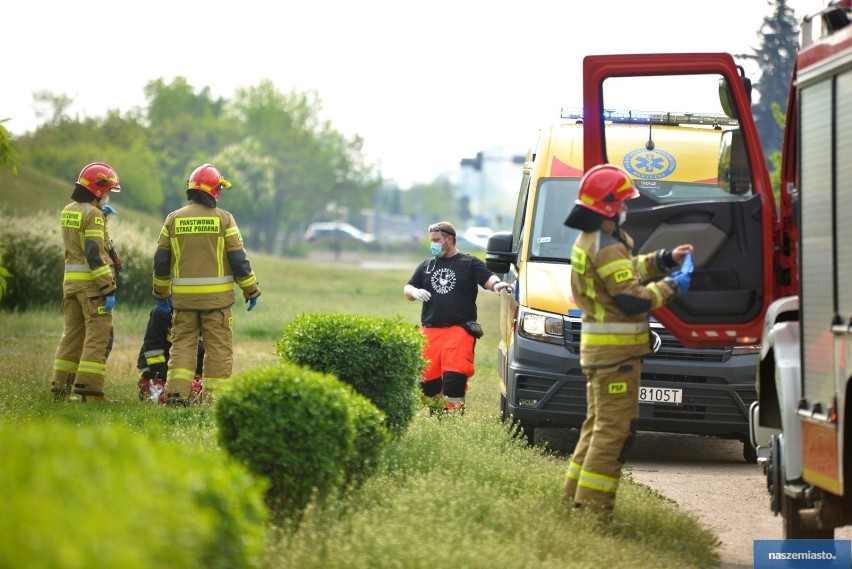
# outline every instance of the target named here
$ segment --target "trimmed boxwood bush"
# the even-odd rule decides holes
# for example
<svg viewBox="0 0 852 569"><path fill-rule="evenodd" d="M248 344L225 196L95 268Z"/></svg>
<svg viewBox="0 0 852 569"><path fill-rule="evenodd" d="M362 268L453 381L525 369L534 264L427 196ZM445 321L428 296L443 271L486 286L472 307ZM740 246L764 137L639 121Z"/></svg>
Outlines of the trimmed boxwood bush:
<svg viewBox="0 0 852 569"><path fill-rule="evenodd" d="M120 425L76 426L56 421L24 424L0 424L3 455L0 466L0 498L3 507L0 522L0 568L63 567L81 569L115 567L126 569L158 567L181 568L243 568L260 566L266 539L268 514L263 502L265 483L223 453L206 452L142 437Z"/></svg>
<svg viewBox="0 0 852 569"><path fill-rule="evenodd" d="M306 313L297 316L286 325L276 351L282 362L289 361L320 371L333 374L352 386L386 414L389 429L397 435L408 426L416 411L419 399L418 389L426 363L422 356L425 339L417 328L398 317L393 319L344 314L318 313Z"/></svg>
<svg viewBox="0 0 852 569"><path fill-rule="evenodd" d="M351 481L361 480L375 463L389 436L384 424L384 416L370 401L333 376L290 363L246 371L233 377L227 386L218 392L214 411L220 445L254 472L268 478L271 484L266 501L276 513L287 515L301 511L313 497L324 498Z"/></svg>

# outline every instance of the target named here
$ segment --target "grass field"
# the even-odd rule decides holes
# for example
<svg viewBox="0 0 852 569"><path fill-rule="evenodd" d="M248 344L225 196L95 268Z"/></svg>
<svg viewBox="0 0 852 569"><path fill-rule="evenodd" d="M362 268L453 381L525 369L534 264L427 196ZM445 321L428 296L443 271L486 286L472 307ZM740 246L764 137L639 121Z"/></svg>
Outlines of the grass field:
<svg viewBox="0 0 852 569"><path fill-rule="evenodd" d="M565 460L539 448L528 448L498 421L499 388L496 368L498 297L481 290L478 310L486 335L477 344L476 374L471 383L465 416L438 420L422 409L406 433L390 446L377 475L361 489L334 501L325 508L309 508L298 529L273 527L265 567L460 567L464 568L629 567L710 567L718 563L715 537L661 496L626 479L620 488L615 523L609 525L569 512L562 506L560 493ZM160 437L220 452L210 412L199 408L180 410L139 403L136 396L136 360L149 308L132 309L118 305L115 315L115 347L108 362L107 393L116 403L106 406L53 404L49 397L49 381L54 351L63 326L58 298L54 308L24 313L3 313L0 329L0 420L7 422L49 421L59 417L81 425L119 422ZM273 349L285 324L297 314L308 312L337 312L402 318L416 326L421 304L405 300L401 291L419 259L345 259L341 261L292 260L250 255L263 292L256 310L246 314L241 301L235 306L234 373L278 362Z"/></svg>

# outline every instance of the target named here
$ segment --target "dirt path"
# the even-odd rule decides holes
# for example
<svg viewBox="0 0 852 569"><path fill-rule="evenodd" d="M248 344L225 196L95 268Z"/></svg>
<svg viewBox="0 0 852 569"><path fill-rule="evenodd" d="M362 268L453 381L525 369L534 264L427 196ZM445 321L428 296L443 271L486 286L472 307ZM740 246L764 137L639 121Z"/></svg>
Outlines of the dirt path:
<svg viewBox="0 0 852 569"><path fill-rule="evenodd" d="M706 527L718 535L721 542L719 552L721 560L720 569L745 569L753 567L753 551L754 539L782 539L782 519L773 515L769 508L769 496L761 466L745 463L742 456L742 444L738 441L694 436L651 433L639 433L627 466L636 482L646 485L675 502L684 510L692 514ZM834 531L837 539L852 539L852 526ZM549 445L557 436L558 429L542 429Z"/></svg>

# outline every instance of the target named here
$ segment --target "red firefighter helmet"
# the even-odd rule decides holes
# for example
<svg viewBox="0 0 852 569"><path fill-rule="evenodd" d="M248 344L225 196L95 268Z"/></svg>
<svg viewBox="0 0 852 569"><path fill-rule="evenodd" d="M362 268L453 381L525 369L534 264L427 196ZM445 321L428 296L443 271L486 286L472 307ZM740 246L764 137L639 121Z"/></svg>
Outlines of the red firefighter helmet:
<svg viewBox="0 0 852 569"><path fill-rule="evenodd" d="M578 198L575 203L590 210L609 218L618 214L621 205L625 200L637 197L639 193L628 174L619 167L609 164L600 164L588 170L580 181Z"/></svg>
<svg viewBox="0 0 852 569"><path fill-rule="evenodd" d="M106 164L101 162L96 162L87 165L81 171L78 177L77 184L85 188L99 199L103 199L110 191L116 192L120 192L121 189L118 175L113 168Z"/></svg>
<svg viewBox="0 0 852 569"><path fill-rule="evenodd" d="M201 190L211 195L217 201L223 189L231 189L231 183L221 175L213 165L208 163L197 167L192 173L187 182L187 188Z"/></svg>

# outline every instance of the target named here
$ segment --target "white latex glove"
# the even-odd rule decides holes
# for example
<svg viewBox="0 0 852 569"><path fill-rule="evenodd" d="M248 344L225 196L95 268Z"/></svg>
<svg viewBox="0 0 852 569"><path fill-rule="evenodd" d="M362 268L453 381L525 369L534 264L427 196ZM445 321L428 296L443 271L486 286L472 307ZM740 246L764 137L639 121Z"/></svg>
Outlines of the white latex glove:
<svg viewBox="0 0 852 569"><path fill-rule="evenodd" d="M431 293L423 289L416 289L412 295L415 299L425 302L429 301L431 297Z"/></svg>
<svg viewBox="0 0 852 569"><path fill-rule="evenodd" d="M496 283L493 287L493 292L499 295L501 291L505 289L511 294L513 290L510 284L505 282L501 281Z"/></svg>

